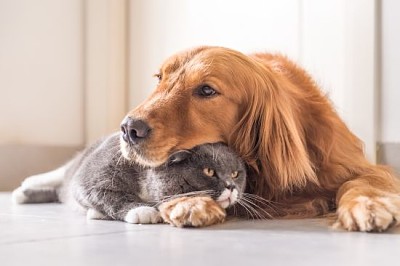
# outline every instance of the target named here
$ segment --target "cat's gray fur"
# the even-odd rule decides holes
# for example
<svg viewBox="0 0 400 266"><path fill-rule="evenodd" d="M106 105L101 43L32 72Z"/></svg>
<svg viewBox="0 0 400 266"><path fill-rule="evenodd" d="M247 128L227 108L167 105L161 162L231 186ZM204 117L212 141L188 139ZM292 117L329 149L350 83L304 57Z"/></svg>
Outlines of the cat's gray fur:
<svg viewBox="0 0 400 266"><path fill-rule="evenodd" d="M156 168L144 168L125 159L121 154L119 146L119 134L114 134L89 147L67 164L62 184L55 187L37 187L21 186L19 193L23 193L24 199L21 203L32 203L58 201L65 202L75 201L86 210L91 209L109 218L119 220L126 220L127 213L136 208L145 206L154 207L166 197L195 191L208 191L208 195L216 200L227 187L232 190L237 189L239 199L244 190L246 179L246 170L243 162L234 152L225 145L220 143L201 145L187 151L179 151L171 155L166 163ZM215 176L211 177L205 175L204 168L209 168L215 170ZM236 170L238 175L234 180L231 176Z"/></svg>

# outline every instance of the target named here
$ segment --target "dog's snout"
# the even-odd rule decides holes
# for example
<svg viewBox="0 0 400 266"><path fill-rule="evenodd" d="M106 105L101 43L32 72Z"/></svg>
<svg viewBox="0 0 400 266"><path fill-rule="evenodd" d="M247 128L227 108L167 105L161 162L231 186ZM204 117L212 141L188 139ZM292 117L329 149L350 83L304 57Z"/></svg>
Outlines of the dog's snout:
<svg viewBox="0 0 400 266"><path fill-rule="evenodd" d="M127 117L123 122L121 125L122 136L125 141L131 144L136 144L145 139L149 136L151 129L143 120L134 119L129 117Z"/></svg>

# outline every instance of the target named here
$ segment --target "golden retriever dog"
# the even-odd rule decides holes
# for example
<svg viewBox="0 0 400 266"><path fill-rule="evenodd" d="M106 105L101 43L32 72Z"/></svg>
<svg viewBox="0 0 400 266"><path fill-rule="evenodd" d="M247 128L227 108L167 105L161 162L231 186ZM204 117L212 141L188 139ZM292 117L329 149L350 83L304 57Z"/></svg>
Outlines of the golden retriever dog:
<svg viewBox="0 0 400 266"><path fill-rule="evenodd" d="M205 143L224 142L238 152L248 165L248 192L260 196L275 207L269 214L279 217L314 217L336 210L337 217L335 227L353 231L383 231L400 223L400 183L388 168L371 164L366 159L363 152L363 144L346 126L312 78L301 68L284 56L264 53L248 55L223 47L199 47L176 54L167 59L156 76L159 82L154 92L140 105L128 113L122 123L121 150L126 158L150 166L161 165L172 152ZM187 224L206 226L221 220L221 213L216 203L204 197L177 198L159 208L165 220L172 224Z"/></svg>

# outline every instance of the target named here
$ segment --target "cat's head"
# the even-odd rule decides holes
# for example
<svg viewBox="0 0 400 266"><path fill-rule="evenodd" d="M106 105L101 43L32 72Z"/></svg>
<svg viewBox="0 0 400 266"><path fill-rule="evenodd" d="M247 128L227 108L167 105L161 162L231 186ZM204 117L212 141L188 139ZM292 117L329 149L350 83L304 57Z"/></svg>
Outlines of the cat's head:
<svg viewBox="0 0 400 266"><path fill-rule="evenodd" d="M221 205L221 207L226 208L236 203L241 197L245 189L246 179L246 169L244 163L234 151L224 144L220 143L206 144L197 146L189 150L183 150L176 152L170 156L167 163L169 168L175 171L182 171L180 176L182 176L193 191L200 191L207 190L212 191L208 194Z"/></svg>

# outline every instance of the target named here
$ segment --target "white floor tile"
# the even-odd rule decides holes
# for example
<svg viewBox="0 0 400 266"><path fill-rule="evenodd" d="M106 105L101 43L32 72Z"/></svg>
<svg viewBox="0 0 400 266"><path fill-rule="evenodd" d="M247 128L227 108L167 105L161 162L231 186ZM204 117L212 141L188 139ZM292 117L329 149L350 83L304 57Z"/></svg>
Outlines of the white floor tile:
<svg viewBox="0 0 400 266"><path fill-rule="evenodd" d="M0 265L8 266L15 265L64 265L68 266L93 265L99 266L140 265L208 266L213 265L223 266L246 265L350 265L397 265L400 242L400 229L395 229L386 234L363 233L353 233L330 230L328 221L324 219L251 221L231 220L224 224L201 229L180 229L165 225L133 225L115 221L87 221L84 215L75 212L60 204L46 204L13 206L9 200L10 194L2 193L0 197Z"/></svg>

